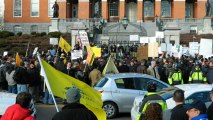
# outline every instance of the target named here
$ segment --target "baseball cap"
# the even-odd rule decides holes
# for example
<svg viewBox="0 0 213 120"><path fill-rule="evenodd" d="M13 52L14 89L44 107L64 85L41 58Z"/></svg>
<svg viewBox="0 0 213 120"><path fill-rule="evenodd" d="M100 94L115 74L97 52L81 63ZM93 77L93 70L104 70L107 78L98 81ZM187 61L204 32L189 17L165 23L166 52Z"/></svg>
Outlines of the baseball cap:
<svg viewBox="0 0 213 120"><path fill-rule="evenodd" d="M186 104L185 108L187 111L194 108L200 111L202 113L200 114L206 113L206 107L205 103L200 100L196 100L194 101L190 104Z"/></svg>

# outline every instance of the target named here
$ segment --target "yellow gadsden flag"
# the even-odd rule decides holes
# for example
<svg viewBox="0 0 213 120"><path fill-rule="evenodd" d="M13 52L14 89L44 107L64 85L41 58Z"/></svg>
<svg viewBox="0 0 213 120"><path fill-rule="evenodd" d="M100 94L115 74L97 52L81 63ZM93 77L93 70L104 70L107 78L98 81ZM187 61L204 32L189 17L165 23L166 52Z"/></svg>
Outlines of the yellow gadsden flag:
<svg viewBox="0 0 213 120"><path fill-rule="evenodd" d="M16 59L15 57L16 62L16 66L20 66L21 60L20 56L19 55L17 51L16 55Z"/></svg>
<svg viewBox="0 0 213 120"><path fill-rule="evenodd" d="M60 37L59 43L59 47L65 51L66 53L70 52L71 48L72 47L68 44L70 43L66 43L68 42L62 37Z"/></svg>
<svg viewBox="0 0 213 120"><path fill-rule="evenodd" d="M101 94L93 88L89 86L83 82L67 75L57 70L50 65L45 61L39 57L38 57L41 67L41 74L43 74L45 79L45 82L53 94L55 96L61 97L62 98L66 98L65 94L67 90L67 88L69 88L73 85L79 89L81 90L81 96L80 103L84 105L90 110L97 116L98 120L106 120L106 113L102 108L103 103L101 99ZM46 80L47 78L47 82Z"/></svg>
<svg viewBox="0 0 213 120"><path fill-rule="evenodd" d="M110 56L108 60L106 65L105 66L103 72L102 73L103 77L105 74L114 73L114 74L119 73L119 72L113 61L112 57Z"/></svg>

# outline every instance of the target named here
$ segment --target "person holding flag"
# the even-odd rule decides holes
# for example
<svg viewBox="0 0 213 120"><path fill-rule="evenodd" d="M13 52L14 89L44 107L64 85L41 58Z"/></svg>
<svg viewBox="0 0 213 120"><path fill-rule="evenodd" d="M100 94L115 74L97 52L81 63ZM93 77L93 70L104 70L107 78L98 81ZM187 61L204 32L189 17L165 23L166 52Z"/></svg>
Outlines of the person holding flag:
<svg viewBox="0 0 213 120"><path fill-rule="evenodd" d="M70 53L71 47L67 41L61 36L59 42L59 47L64 50L64 51L67 55L69 51Z"/></svg>

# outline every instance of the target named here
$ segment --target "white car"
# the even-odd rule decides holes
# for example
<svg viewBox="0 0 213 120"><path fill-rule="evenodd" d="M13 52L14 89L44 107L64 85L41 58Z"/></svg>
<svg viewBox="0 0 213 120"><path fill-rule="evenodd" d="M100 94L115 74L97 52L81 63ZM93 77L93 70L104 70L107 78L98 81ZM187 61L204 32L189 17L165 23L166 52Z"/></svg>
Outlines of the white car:
<svg viewBox="0 0 213 120"><path fill-rule="evenodd" d="M208 106L210 105L211 101L210 96L210 92L212 88L212 85L208 84L185 84L181 85L176 85L173 87L166 88L158 92L158 94L166 100L167 105L168 109L171 109L175 107L176 106L174 100L172 98L175 91L175 90L180 89L184 91L185 99L185 103L190 103L194 100L200 100L204 102ZM135 120L139 111L139 108L142 103L144 96L139 96L135 98L132 109L131 110L131 119L134 120Z"/></svg>
<svg viewBox="0 0 213 120"><path fill-rule="evenodd" d="M102 96L103 105L103 109L105 110L107 114L107 118L114 118L119 113L126 113L124 112L130 113L133 103L134 100L136 96L145 95L147 92L146 88L149 83L155 82L157 85L157 91L159 91L170 86L170 85L167 84L151 76L137 73L121 73L117 74L108 74L103 77L94 88L100 92L101 92Z"/></svg>

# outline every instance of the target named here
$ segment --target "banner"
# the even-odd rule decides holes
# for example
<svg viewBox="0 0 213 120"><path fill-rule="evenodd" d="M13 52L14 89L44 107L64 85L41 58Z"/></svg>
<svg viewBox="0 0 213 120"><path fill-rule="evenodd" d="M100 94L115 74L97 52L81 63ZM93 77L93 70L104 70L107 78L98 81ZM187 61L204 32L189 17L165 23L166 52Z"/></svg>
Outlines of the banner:
<svg viewBox="0 0 213 120"><path fill-rule="evenodd" d="M71 59L74 60L78 59L79 58L83 58L83 54L82 50L74 50L72 51L71 52Z"/></svg>
<svg viewBox="0 0 213 120"><path fill-rule="evenodd" d="M103 72L102 73L103 77L105 74L114 73L114 74L119 73L119 72L113 61L112 57L110 56L108 60L106 65L105 66Z"/></svg>
<svg viewBox="0 0 213 120"><path fill-rule="evenodd" d="M201 38L200 43L199 55L207 56L212 55L212 39L207 39Z"/></svg>
<svg viewBox="0 0 213 120"><path fill-rule="evenodd" d="M85 31L79 31L80 39L82 44L82 48L85 46L90 46L87 34Z"/></svg>
<svg viewBox="0 0 213 120"><path fill-rule="evenodd" d="M149 43L148 46L148 57L158 57L158 43L156 42L152 43Z"/></svg>
<svg viewBox="0 0 213 120"><path fill-rule="evenodd" d="M189 51L190 55L194 56L196 56L194 55L199 53L199 43L197 42L189 42Z"/></svg>
<svg viewBox="0 0 213 120"><path fill-rule="evenodd" d="M49 93L53 93L54 96L57 96L65 99L66 97L65 92L66 94L67 89L73 86L74 86L80 90L81 92L81 94L80 103L84 105L95 114L98 119L99 120L106 120L106 112L102 109L103 103L101 98L101 94L93 88L89 86L85 83L72 77L57 70L45 61L39 57L38 57L41 68L41 70L43 73L45 80L46 85L49 86L48 89L48 90L52 92Z"/></svg>
<svg viewBox="0 0 213 120"><path fill-rule="evenodd" d="M62 49L67 53L71 51L71 47L63 37L60 37L59 43L59 47Z"/></svg>

